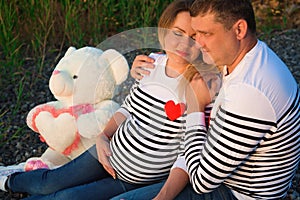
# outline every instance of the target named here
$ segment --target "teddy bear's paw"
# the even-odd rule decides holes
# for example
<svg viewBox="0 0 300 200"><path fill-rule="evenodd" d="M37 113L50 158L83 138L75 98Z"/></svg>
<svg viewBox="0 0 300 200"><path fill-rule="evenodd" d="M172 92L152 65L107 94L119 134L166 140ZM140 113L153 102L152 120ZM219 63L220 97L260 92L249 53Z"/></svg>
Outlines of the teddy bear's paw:
<svg viewBox="0 0 300 200"><path fill-rule="evenodd" d="M50 112L42 111L36 118L36 124L40 134L48 145L48 146L57 151L62 153L63 152L69 147L73 144L76 139L77 131L76 120L74 116L73 116L69 113L63 113L59 115L54 117Z"/></svg>
<svg viewBox="0 0 300 200"><path fill-rule="evenodd" d="M49 169L49 167L46 163L42 161L42 159L35 157L28 159L25 164L24 169L26 172L29 171L35 170L38 169Z"/></svg>
<svg viewBox="0 0 300 200"><path fill-rule="evenodd" d="M99 126L99 122L96 117L95 113L87 113L89 114L80 115L77 120L77 125L79 134L84 137L87 138L93 138L97 136L102 130Z"/></svg>

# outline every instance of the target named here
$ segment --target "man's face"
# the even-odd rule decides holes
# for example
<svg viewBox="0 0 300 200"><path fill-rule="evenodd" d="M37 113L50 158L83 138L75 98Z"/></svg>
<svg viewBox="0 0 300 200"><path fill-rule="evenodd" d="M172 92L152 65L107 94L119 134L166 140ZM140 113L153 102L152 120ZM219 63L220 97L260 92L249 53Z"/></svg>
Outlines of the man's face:
<svg viewBox="0 0 300 200"><path fill-rule="evenodd" d="M218 22L216 22L214 14L207 14L203 16L199 15L196 17L192 17L191 24L192 28L196 31L196 35L195 40L200 44L203 55L203 59L206 63L210 64L214 64L218 66L225 65L231 65L237 56L240 49L239 41L236 37L235 33L232 28L229 30L225 29L224 25Z"/></svg>

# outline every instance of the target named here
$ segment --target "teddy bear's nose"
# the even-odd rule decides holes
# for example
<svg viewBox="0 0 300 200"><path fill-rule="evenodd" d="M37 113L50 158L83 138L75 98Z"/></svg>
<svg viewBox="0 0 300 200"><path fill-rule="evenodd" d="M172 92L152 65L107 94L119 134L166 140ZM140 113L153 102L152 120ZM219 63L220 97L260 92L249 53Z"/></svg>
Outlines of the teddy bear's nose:
<svg viewBox="0 0 300 200"><path fill-rule="evenodd" d="M56 75L60 73L60 71L59 70L55 70L51 73L54 75Z"/></svg>
<svg viewBox="0 0 300 200"><path fill-rule="evenodd" d="M71 78L70 76L66 71L54 70L51 77L50 78L49 83L49 87L51 91L56 97L56 98L59 96L68 96L72 94L74 88L72 76Z"/></svg>

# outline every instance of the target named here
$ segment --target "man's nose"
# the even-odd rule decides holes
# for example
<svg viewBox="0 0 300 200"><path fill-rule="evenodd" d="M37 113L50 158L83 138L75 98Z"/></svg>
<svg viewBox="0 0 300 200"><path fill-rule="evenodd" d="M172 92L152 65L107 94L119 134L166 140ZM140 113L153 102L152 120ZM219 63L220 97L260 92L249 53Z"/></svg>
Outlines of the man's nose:
<svg viewBox="0 0 300 200"><path fill-rule="evenodd" d="M202 38L200 34L196 34L195 39L196 43L201 47L205 46L204 45L204 43L203 36Z"/></svg>

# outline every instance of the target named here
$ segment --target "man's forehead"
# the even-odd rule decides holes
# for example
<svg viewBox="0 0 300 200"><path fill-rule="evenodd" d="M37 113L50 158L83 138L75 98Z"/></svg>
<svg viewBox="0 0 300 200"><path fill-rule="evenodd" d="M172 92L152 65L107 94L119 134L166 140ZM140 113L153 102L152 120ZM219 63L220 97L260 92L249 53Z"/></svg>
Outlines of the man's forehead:
<svg viewBox="0 0 300 200"><path fill-rule="evenodd" d="M210 24L214 22L214 17L210 15L199 15L195 17L192 17L191 20L191 25L194 30L196 30L204 26L208 26L206 25Z"/></svg>
<svg viewBox="0 0 300 200"><path fill-rule="evenodd" d="M192 20L200 20L211 21L211 22L215 21L215 16L216 16L215 14L211 12L207 12L207 13L200 14L196 16L191 17Z"/></svg>

